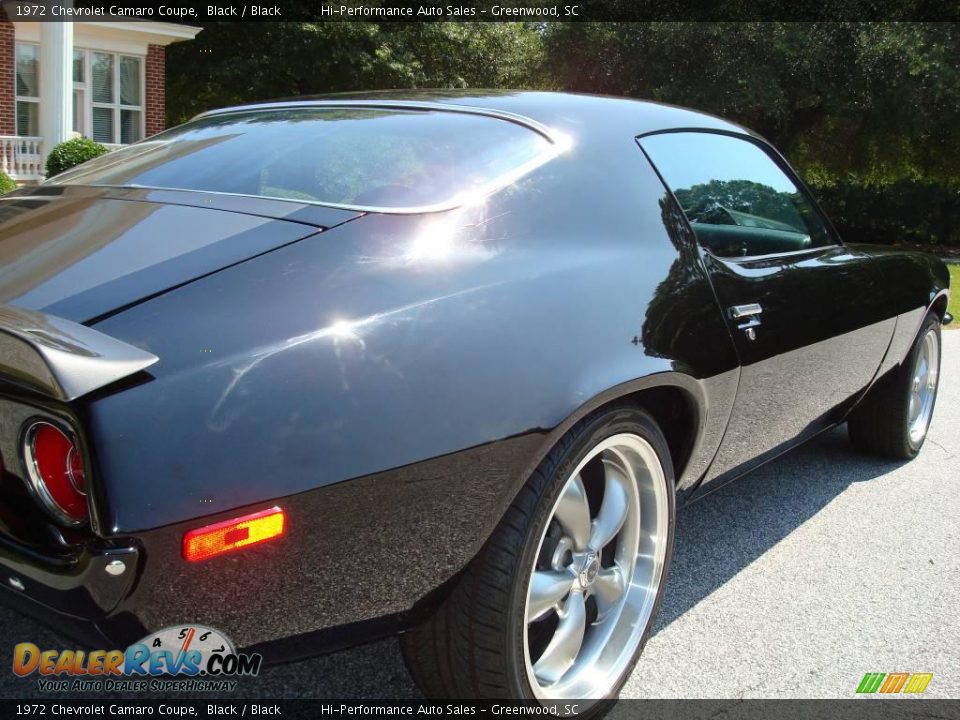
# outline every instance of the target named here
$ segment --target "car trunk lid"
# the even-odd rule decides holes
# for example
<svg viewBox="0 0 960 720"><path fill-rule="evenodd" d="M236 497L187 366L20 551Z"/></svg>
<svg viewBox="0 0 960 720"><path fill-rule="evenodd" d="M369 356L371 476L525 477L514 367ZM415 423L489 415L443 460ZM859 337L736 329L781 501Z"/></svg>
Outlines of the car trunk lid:
<svg viewBox="0 0 960 720"><path fill-rule="evenodd" d="M0 198L0 304L40 312L85 324L224 268L346 222L360 215L356 212L283 201L273 201L209 193L122 188L46 186Z"/></svg>

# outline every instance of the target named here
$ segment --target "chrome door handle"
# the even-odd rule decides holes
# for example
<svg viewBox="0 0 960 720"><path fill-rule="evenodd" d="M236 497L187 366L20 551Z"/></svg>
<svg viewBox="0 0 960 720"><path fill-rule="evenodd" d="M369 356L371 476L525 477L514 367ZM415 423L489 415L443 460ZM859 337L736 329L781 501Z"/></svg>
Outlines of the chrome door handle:
<svg viewBox="0 0 960 720"><path fill-rule="evenodd" d="M729 309L731 317L736 320L744 318L759 316L762 312L762 307L757 303L753 303L751 304L739 305L733 306Z"/></svg>
<svg viewBox="0 0 960 720"><path fill-rule="evenodd" d="M762 307L757 303L732 306L729 310L730 316L737 324L737 328L744 331L748 339L752 341L756 339L756 333L755 328L761 325L760 315L762 314Z"/></svg>

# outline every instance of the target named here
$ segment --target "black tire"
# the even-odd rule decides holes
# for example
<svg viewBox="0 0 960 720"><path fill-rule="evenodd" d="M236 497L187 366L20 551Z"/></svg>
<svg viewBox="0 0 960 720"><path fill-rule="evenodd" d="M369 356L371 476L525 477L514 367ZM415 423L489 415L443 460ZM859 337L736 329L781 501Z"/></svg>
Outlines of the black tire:
<svg viewBox="0 0 960 720"><path fill-rule="evenodd" d="M903 363L896 369L879 380L870 390L848 419L848 434L853 445L862 452L897 460L910 460L918 454L926 438L927 432L917 439L911 438L910 429L910 400L915 367L926 337L931 333L935 336L937 351L937 378L940 370L941 322L937 315L930 313L925 319L914 343ZM936 398L936 387L931 408L932 413Z"/></svg>
<svg viewBox="0 0 960 720"><path fill-rule="evenodd" d="M674 533L675 513L674 477L667 442L651 415L635 407L623 405L600 410L577 423L555 446L521 490L497 527L433 617L400 637L403 656L413 678L425 695L432 698L494 698L531 699L535 697L527 679L524 644L524 615L529 574L556 501L573 469L602 441L620 433L632 433L646 440L653 448L663 469L668 491L666 548L659 588L650 617L632 660L610 689L606 699L586 709L586 715L595 717L607 711L639 658L659 608L670 565Z"/></svg>

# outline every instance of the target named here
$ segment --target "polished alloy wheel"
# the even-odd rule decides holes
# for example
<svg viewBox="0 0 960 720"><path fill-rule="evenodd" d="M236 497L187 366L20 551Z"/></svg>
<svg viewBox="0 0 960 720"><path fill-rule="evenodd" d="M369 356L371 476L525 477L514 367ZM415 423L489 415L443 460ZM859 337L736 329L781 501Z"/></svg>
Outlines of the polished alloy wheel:
<svg viewBox="0 0 960 720"><path fill-rule="evenodd" d="M924 337L915 361L910 389L908 417L908 430L911 442L918 444L926 435L932 415L937 390L940 348L938 334L930 329Z"/></svg>
<svg viewBox="0 0 960 720"><path fill-rule="evenodd" d="M618 434L604 440L590 451L566 481L542 535L527 591L524 646L527 678L535 696L545 699L605 697L632 661L652 613L661 584L669 528L667 482L657 454L646 440L635 434Z"/></svg>

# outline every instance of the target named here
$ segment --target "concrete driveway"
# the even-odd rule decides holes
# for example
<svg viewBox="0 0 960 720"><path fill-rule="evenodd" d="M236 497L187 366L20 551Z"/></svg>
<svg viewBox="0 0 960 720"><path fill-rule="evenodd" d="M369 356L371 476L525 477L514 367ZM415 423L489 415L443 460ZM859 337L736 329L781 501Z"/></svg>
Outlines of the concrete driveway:
<svg viewBox="0 0 960 720"><path fill-rule="evenodd" d="M711 698L790 697L851 698L865 672L932 672L925 697L960 697L960 451L960 330L945 332L941 390L930 435L920 457L908 464L889 463L856 454L847 443L845 428L836 430L679 513L673 569L654 635L626 687L623 697ZM243 685L242 697L417 698L419 694L408 679L395 641L389 640L321 658L272 668ZM5 608L0 608L0 666L9 668L13 644L28 640L48 648L72 646L69 642ZM10 698L37 697L36 680L20 680L8 671L0 673L0 696Z"/></svg>

